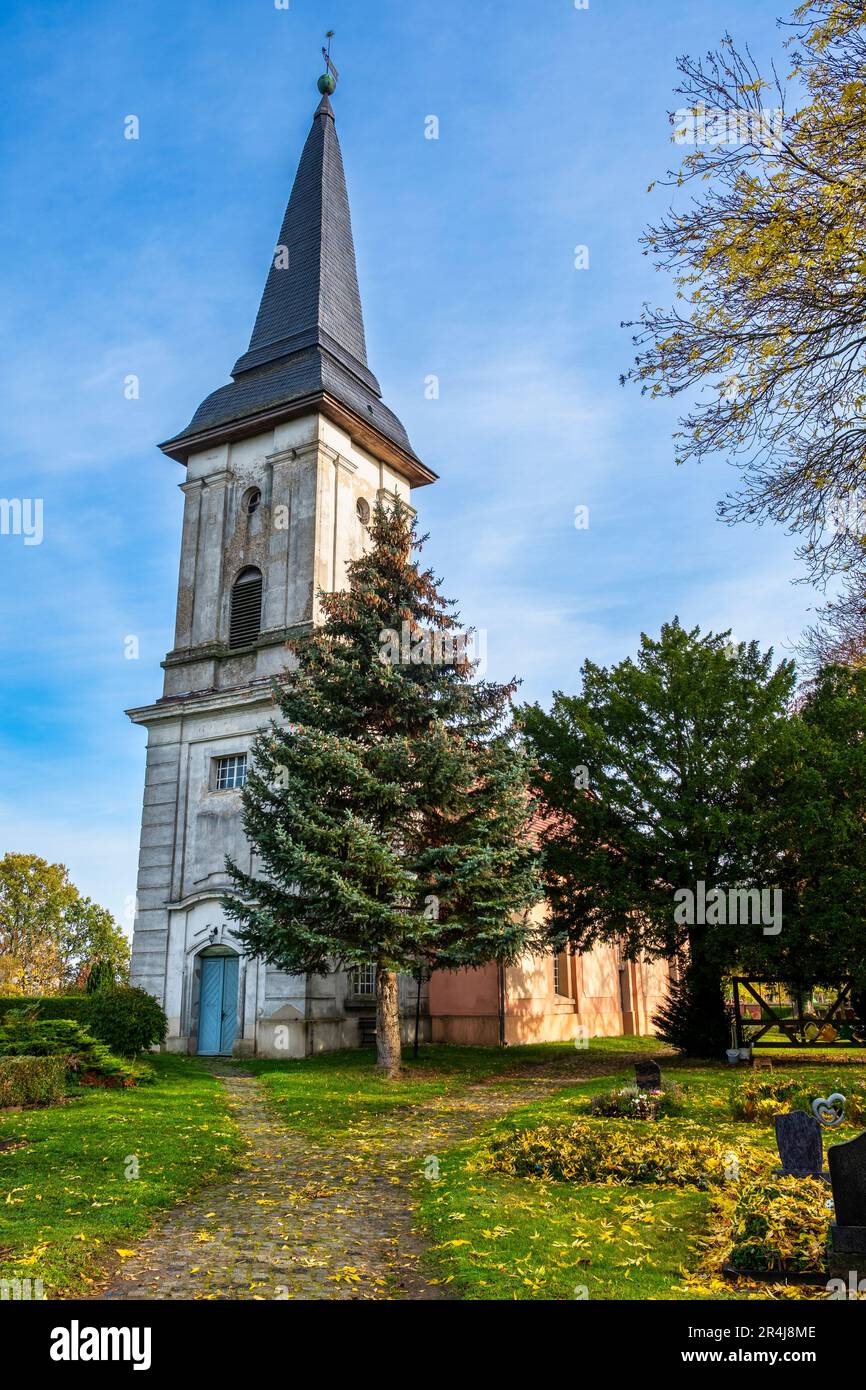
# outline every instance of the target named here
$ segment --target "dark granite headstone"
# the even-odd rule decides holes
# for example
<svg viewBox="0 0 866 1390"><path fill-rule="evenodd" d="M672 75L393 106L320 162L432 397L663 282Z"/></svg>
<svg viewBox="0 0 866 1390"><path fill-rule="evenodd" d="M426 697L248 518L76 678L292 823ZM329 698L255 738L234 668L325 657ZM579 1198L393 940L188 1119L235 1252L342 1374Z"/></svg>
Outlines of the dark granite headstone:
<svg viewBox="0 0 866 1390"><path fill-rule="evenodd" d="M660 1068L654 1060L646 1060L635 1065L635 1080L640 1092L658 1091L661 1087L661 1073Z"/></svg>
<svg viewBox="0 0 866 1390"><path fill-rule="evenodd" d="M821 1125L814 1116L804 1111L795 1111L787 1114L777 1114L774 1118L776 1136L783 1174L798 1177L821 1177L823 1165L823 1145Z"/></svg>
<svg viewBox="0 0 866 1390"><path fill-rule="evenodd" d="M830 1146L828 1156L833 1192L835 1218L839 1226L866 1226L866 1131L855 1139L845 1143Z"/></svg>
<svg viewBox="0 0 866 1390"><path fill-rule="evenodd" d="M845 1278L853 1273L858 1281L866 1278L866 1131L854 1140L841 1144L832 1145L828 1151L828 1156L833 1194L835 1222L831 1227L830 1271L834 1276Z"/></svg>

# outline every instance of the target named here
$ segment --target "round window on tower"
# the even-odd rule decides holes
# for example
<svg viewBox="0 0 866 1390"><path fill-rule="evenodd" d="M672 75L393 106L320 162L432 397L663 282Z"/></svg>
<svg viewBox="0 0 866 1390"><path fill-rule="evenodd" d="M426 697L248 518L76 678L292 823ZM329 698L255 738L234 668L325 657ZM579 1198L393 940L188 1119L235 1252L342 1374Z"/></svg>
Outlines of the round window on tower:
<svg viewBox="0 0 866 1390"><path fill-rule="evenodd" d="M261 502L261 491L257 488L252 488L245 493L243 501L243 508L248 515L253 515L257 510Z"/></svg>
<svg viewBox="0 0 866 1390"><path fill-rule="evenodd" d="M357 514L360 521L365 527L369 524L371 512L369 502L364 498L359 498L356 505Z"/></svg>

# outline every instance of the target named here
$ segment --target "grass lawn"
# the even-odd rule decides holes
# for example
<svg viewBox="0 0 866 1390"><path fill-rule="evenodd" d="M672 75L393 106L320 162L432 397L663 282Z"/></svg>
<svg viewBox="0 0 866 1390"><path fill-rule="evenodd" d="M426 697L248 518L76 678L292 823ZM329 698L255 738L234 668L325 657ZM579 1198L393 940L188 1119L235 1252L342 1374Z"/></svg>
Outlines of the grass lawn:
<svg viewBox="0 0 866 1390"><path fill-rule="evenodd" d="M418 1060L413 1060L411 1047L404 1049L402 1077L397 1081L388 1081L376 1071L373 1049L324 1053L297 1061L244 1059L243 1066L258 1075L285 1123L317 1138L337 1142L361 1136L375 1137L376 1131L410 1107L494 1077L515 1087L515 1104L519 1104L521 1080L543 1068L546 1075L573 1072L576 1066L587 1072L609 1068L612 1054L664 1056L665 1049L656 1038L595 1038L588 1049L576 1051L573 1042L510 1047L506 1049L444 1045L422 1045Z"/></svg>
<svg viewBox="0 0 866 1390"><path fill-rule="evenodd" d="M657 1186L582 1186L478 1171L474 1161L491 1137L545 1123L567 1123L584 1115L586 1101L594 1092L633 1081L633 1072L622 1072L619 1076L573 1085L542 1101L511 1112L479 1137L439 1156L440 1181L422 1184L421 1223L431 1247L429 1259L434 1276L453 1285L454 1292L464 1299L670 1299L770 1297L767 1287L708 1284L705 1290L684 1285L682 1271L698 1265L700 1238L706 1233L710 1198L708 1193ZM735 1149L739 1138L777 1155L772 1124L734 1122L728 1111L729 1094L743 1074L722 1066L686 1064L672 1058L663 1069L686 1089L686 1113L656 1122L676 1134L713 1135ZM806 1075L816 1097L838 1087L839 1056L815 1065L790 1065L777 1056L775 1070L786 1075ZM825 1139L829 1144L854 1137L860 1128L846 1125ZM649 1122L594 1120L592 1124L620 1123L638 1131ZM862 1063L844 1073L861 1082L866 1076Z"/></svg>
<svg viewBox="0 0 866 1390"><path fill-rule="evenodd" d="M653 1054L686 1091L684 1112L656 1123L678 1135L713 1136L735 1149L740 1139L776 1155L772 1124L735 1122L729 1111L730 1092L747 1073L721 1065L686 1063L665 1053L654 1038L594 1039L587 1050L560 1043L500 1049L424 1046L417 1061L407 1054L402 1079L391 1083L377 1074L371 1050L325 1054L299 1061L242 1060L259 1077L280 1118L292 1128L350 1154L386 1147L412 1108L478 1086L479 1101L488 1081L512 1092L514 1109L493 1123L478 1104L480 1132L467 1144L442 1139L438 1181L417 1180L421 1226L428 1240L431 1277L447 1283L463 1299L680 1299L772 1296L768 1288L686 1283L683 1270L695 1270L708 1224L709 1194L669 1187L585 1185L506 1176L478 1168L476 1157L494 1135L583 1117L591 1094L632 1081L634 1059ZM105 1270L146 1232L155 1217L203 1184L232 1170L242 1146L221 1084L193 1059L163 1054L151 1060L156 1083L128 1090L77 1090L62 1107L0 1113L0 1138L26 1138L22 1147L0 1151L0 1278L40 1279L49 1299L92 1292ZM866 1057L773 1055L775 1072L807 1078L809 1094L817 1096L866 1080ZM542 1099L528 1102L524 1083L539 1073L557 1083ZM637 1138L646 1122L594 1119L589 1123L627 1125ZM860 1127L847 1125L826 1138L829 1143L853 1137Z"/></svg>
<svg viewBox="0 0 866 1390"><path fill-rule="evenodd" d="M0 1112L0 1139L23 1137L29 1142L12 1150L0 1150L0 1278L42 1279L46 1299L86 1295L107 1263L116 1261L116 1251L129 1247L148 1229L154 1217L205 1182L232 1169L241 1143L228 1113L223 1086L192 1059L167 1054L153 1057L154 1084L115 1090L96 1088L76 1091L66 1104L40 1109Z"/></svg>

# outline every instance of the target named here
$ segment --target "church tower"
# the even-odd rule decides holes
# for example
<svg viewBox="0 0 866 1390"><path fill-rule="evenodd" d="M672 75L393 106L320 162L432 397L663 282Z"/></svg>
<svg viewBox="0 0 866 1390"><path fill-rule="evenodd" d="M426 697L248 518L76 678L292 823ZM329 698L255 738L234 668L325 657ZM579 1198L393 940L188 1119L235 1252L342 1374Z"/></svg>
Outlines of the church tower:
<svg viewBox="0 0 866 1390"><path fill-rule="evenodd" d="M132 960L132 981L160 998L169 1019L169 1048L207 1053L257 1052L289 1056L357 1042L369 985L363 977L290 978L245 955L220 907L227 855L248 868L252 857L241 828L241 792L254 733L274 715L269 682L290 660L285 643L317 622L317 594L344 586L346 562L363 552L366 524L376 497L396 491L404 498L436 477L415 455L401 421L386 407L368 361L345 176L331 101L332 79L326 77L279 234L248 349L234 365L231 382L207 397L184 430L160 447L185 468L185 499L174 646L164 659L164 694L152 705L127 712L149 732Z"/></svg>

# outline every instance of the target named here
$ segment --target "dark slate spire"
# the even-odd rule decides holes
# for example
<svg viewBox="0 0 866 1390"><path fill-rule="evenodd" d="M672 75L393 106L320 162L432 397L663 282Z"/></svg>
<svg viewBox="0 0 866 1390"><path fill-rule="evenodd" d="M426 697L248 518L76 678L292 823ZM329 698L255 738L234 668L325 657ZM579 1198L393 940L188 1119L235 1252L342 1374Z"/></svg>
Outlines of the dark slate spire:
<svg viewBox="0 0 866 1390"><path fill-rule="evenodd" d="M303 152L277 244L289 265L281 267L276 253L270 269L247 353L236 364L233 375L315 343L333 352L379 395L378 385L367 367L366 346L345 177L331 102L325 94L317 110Z"/></svg>
<svg viewBox="0 0 866 1390"><path fill-rule="evenodd" d="M374 448L384 436L404 457L413 486L436 477L416 458L402 424L382 402L380 386L367 364L365 337L345 176L331 101L326 93L316 110L286 210L248 348L234 366L232 384L219 389L202 403L186 430L162 446L167 453L183 461L194 449L248 432L258 416L270 422L317 407L351 427Z"/></svg>

